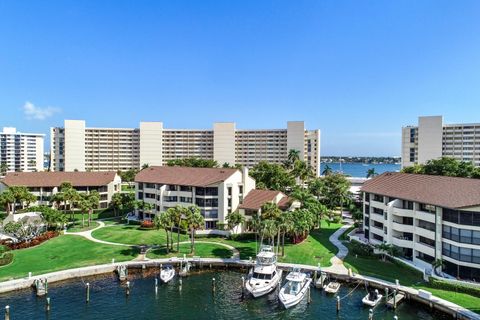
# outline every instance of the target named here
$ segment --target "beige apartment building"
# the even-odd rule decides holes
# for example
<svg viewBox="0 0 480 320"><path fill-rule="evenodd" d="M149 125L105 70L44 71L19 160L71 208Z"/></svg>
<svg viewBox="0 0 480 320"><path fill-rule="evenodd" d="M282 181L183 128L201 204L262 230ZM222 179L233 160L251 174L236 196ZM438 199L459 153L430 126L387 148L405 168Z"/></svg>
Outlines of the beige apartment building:
<svg viewBox="0 0 480 320"><path fill-rule="evenodd" d="M476 166L480 166L480 123L460 124L443 124L443 116L426 116L424 117L419 117L417 126L408 126L402 128L402 167L410 166L414 164L422 164L431 159L437 159L443 156L453 157L459 160L473 162Z"/></svg>
<svg viewBox="0 0 480 320"><path fill-rule="evenodd" d="M288 121L286 129L259 129L251 130L237 129L234 122L214 123L212 129L165 129L162 122L141 122L139 128L88 128L83 120L65 120L64 127L51 128L51 169L55 171L92 171L125 170L133 168L140 168L143 164L154 165L164 165L170 160L195 157L215 160L221 165L225 163L234 164L239 164L246 167L251 167L261 161L267 161L273 163L282 163L287 159L288 151L294 149L300 151L300 157L309 163L314 169L318 176L320 172L320 130L306 130L303 121Z"/></svg>
<svg viewBox="0 0 480 320"><path fill-rule="evenodd" d="M42 171L43 169L44 151L44 134L28 133L22 133L17 131L16 128L10 127L4 127L2 132L0 132L0 164L6 164L7 172L25 172Z"/></svg>

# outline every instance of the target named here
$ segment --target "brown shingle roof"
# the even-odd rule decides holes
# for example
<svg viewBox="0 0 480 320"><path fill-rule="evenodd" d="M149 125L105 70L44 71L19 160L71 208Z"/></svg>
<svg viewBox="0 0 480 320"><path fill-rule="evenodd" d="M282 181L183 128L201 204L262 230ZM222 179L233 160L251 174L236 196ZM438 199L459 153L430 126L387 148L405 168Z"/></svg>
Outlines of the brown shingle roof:
<svg viewBox="0 0 480 320"><path fill-rule="evenodd" d="M168 166L153 166L142 170L135 177L136 182L167 184L175 185L196 186L201 187L219 183L224 181L238 171L237 169L219 168L198 168L190 167Z"/></svg>
<svg viewBox="0 0 480 320"><path fill-rule="evenodd" d="M253 189L247 194L239 208L243 209L258 210L267 202L273 202L276 197L280 194L285 198L289 198L279 191ZM283 198L279 201L282 202Z"/></svg>
<svg viewBox="0 0 480 320"><path fill-rule="evenodd" d="M46 187L59 187L64 182L70 182L74 187L93 186L102 186L106 185L114 180L116 172L113 171L109 172L14 172L8 173L2 181L5 185L10 186Z"/></svg>
<svg viewBox="0 0 480 320"><path fill-rule="evenodd" d="M430 204L448 208L455 208L470 207L480 205L480 179L476 179L429 175L398 173L388 172L366 181L360 191L371 193L407 200Z"/></svg>

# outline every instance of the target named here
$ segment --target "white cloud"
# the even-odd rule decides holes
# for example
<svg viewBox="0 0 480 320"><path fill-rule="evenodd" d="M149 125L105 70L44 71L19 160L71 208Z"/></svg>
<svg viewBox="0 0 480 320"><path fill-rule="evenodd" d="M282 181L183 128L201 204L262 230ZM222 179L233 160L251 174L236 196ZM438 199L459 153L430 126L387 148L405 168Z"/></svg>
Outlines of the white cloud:
<svg viewBox="0 0 480 320"><path fill-rule="evenodd" d="M30 119L37 120L44 120L48 118L61 111L59 108L57 108L49 106L44 108L38 107L37 107L33 104L32 103L27 101L24 105L23 108L24 113L27 118L27 119L32 120Z"/></svg>

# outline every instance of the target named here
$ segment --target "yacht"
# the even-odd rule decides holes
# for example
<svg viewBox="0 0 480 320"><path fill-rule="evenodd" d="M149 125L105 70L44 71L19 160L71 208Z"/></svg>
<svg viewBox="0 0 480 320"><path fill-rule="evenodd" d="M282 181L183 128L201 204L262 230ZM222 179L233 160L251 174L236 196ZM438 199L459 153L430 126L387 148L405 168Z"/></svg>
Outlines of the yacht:
<svg viewBox="0 0 480 320"><path fill-rule="evenodd" d="M261 251L258 253L254 268L251 269L245 287L255 298L267 294L275 289L280 283L282 276L282 270L276 268L276 257L271 246L262 246Z"/></svg>
<svg viewBox="0 0 480 320"><path fill-rule="evenodd" d="M324 288L325 292L332 294L333 294L337 293L340 288L341 284L338 282L332 281L327 284L329 285L325 285Z"/></svg>
<svg viewBox="0 0 480 320"><path fill-rule="evenodd" d="M279 299L283 306L287 309L297 304L304 298L308 291L312 280L306 273L302 273L299 269L295 269L286 276L287 281L281 289L279 295Z"/></svg>
<svg viewBox="0 0 480 320"><path fill-rule="evenodd" d="M161 282L168 283L175 275L175 270L172 265L167 265L163 266L160 272L160 279L163 281Z"/></svg>

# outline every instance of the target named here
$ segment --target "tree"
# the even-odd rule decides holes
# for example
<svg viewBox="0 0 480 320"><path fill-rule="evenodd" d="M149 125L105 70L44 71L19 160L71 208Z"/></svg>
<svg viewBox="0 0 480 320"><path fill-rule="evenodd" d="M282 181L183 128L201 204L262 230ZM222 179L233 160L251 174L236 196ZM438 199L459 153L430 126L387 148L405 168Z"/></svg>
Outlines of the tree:
<svg viewBox="0 0 480 320"><path fill-rule="evenodd" d="M294 166L295 163L300 160L300 150L290 149L287 156L287 160L284 163L285 168L288 170L292 170Z"/></svg>
<svg viewBox="0 0 480 320"><path fill-rule="evenodd" d="M432 263L432 267L435 274L439 275L442 271L445 266L445 264L443 260L441 259L437 259ZM439 270L441 271L438 271Z"/></svg>
<svg viewBox="0 0 480 320"><path fill-rule="evenodd" d="M36 197L31 193L28 190L25 186L11 186L5 191L1 194L1 198L0 202L2 202L7 210L6 210L8 214L12 213L15 214L16 210L17 204L21 204L22 208L26 205L28 207L30 203L35 201Z"/></svg>
<svg viewBox="0 0 480 320"><path fill-rule="evenodd" d="M448 176L457 177L480 178L480 169L474 166L473 162L461 161L457 160L451 157L443 157L439 159L433 159L428 161L424 164L417 164L413 166L403 168L401 172L408 173Z"/></svg>
<svg viewBox="0 0 480 320"><path fill-rule="evenodd" d="M167 163L168 166L176 166L191 167L212 168L217 168L219 167L218 162L212 159L206 159L196 158L194 157L192 158L176 159L168 160ZM223 166L225 168L230 168L230 165L228 163L224 163ZM224 165L227 164L227 166Z"/></svg>
<svg viewBox="0 0 480 320"><path fill-rule="evenodd" d="M149 164L148 163L144 163L141 168L141 170L143 170L147 168L149 168Z"/></svg>
<svg viewBox="0 0 480 320"><path fill-rule="evenodd" d="M305 182L307 182L316 176L315 175L313 169L313 168L304 161L297 160L294 164L294 166L291 172L299 181L302 188L305 186Z"/></svg>
<svg viewBox="0 0 480 320"><path fill-rule="evenodd" d="M120 171L119 174L122 180L122 181L131 183L132 182L134 181L135 177L135 176L138 172L138 170L134 169L130 169L124 172Z"/></svg>
<svg viewBox="0 0 480 320"><path fill-rule="evenodd" d="M8 164L6 162L2 162L0 165L0 172L2 176L6 175L7 172L9 167L8 168Z"/></svg>
<svg viewBox="0 0 480 320"><path fill-rule="evenodd" d="M71 219L74 220L73 209L80 198L80 196L76 189L74 189L71 183L67 182L63 182L60 187L61 193L63 196L64 208L64 212L66 212L68 205L68 209L71 213Z"/></svg>
<svg viewBox="0 0 480 320"><path fill-rule="evenodd" d="M30 241L32 239L40 235L43 229L44 229L42 221L36 220L32 222L26 217L25 217L16 222L11 221L1 226L0 231L4 234L11 237L16 239L20 242Z"/></svg>
<svg viewBox="0 0 480 320"><path fill-rule="evenodd" d="M277 233L277 225L274 219L266 219L261 221L261 231L262 229L260 244L263 244L263 239L266 238L270 240L270 245L275 246L274 238Z"/></svg>
<svg viewBox="0 0 480 320"><path fill-rule="evenodd" d="M293 217L292 212L286 212L279 216L277 220L277 225L281 234L281 245L282 249L281 254L283 258L285 254L285 238L286 234L291 232L293 228Z"/></svg>
<svg viewBox="0 0 480 320"><path fill-rule="evenodd" d="M371 168L367 170L367 173L366 178L370 178L374 177L378 175L375 170L375 168Z"/></svg>
<svg viewBox="0 0 480 320"><path fill-rule="evenodd" d="M169 243L170 245L171 234L171 232L169 236L169 231L172 229L174 224L172 220L171 215L167 212L163 212L163 213L155 215L153 222L155 227L157 230L164 229L166 234L166 250L167 254L168 254L170 250Z"/></svg>
<svg viewBox="0 0 480 320"><path fill-rule="evenodd" d="M186 208L179 205L176 206L168 209L170 215L171 215L176 227L177 227L177 252L179 252L180 236L180 231L182 226L182 222L186 215Z"/></svg>
<svg viewBox="0 0 480 320"><path fill-rule="evenodd" d="M200 212L200 208L195 205L193 205L186 208L185 213L185 220L190 231L191 247L191 254L195 254L195 231L198 229L202 228L205 224L204 218L203 217Z"/></svg>
<svg viewBox="0 0 480 320"><path fill-rule="evenodd" d="M100 197L97 191L91 191L91 192L84 194L82 194L79 203L80 207L82 211L82 227L84 227L84 213L87 212L88 214L88 226L90 226L91 222L91 217L92 213L95 208L98 208Z"/></svg>
<svg viewBox="0 0 480 320"><path fill-rule="evenodd" d="M325 164L325 167L323 171L322 170L322 175L325 176L327 176L333 173L333 171L329 165L327 164Z"/></svg>
<svg viewBox="0 0 480 320"><path fill-rule="evenodd" d="M237 210L229 214L228 215L226 219L227 221L229 230L233 230L236 226L243 224L245 221L245 216L242 214Z"/></svg>
<svg viewBox="0 0 480 320"><path fill-rule="evenodd" d="M280 216L282 212L278 207L276 203L270 202L266 202L261 208L261 219L264 220L274 220L278 218L278 216Z"/></svg>
<svg viewBox="0 0 480 320"><path fill-rule="evenodd" d="M384 243L380 243L380 244L374 246L382 253L382 260L385 261L387 255L394 256L396 256L398 253L398 248L394 246L391 244Z"/></svg>
<svg viewBox="0 0 480 320"><path fill-rule="evenodd" d="M256 180L256 184L257 188L262 189L278 190L284 192L291 190L295 185L295 180L291 173L284 168L283 166L276 164L269 163L265 161L261 161L250 170L250 176Z"/></svg>
<svg viewBox="0 0 480 320"><path fill-rule="evenodd" d="M114 210L114 214L115 216L119 215L117 213L118 211L123 209L124 207L124 198L121 193L114 193L111 199L110 205L113 209Z"/></svg>
<svg viewBox="0 0 480 320"><path fill-rule="evenodd" d="M344 206L350 199L350 194L349 190L350 186L350 182L346 178L344 175L338 173L334 173L321 178L322 182L319 201L326 206L329 210L333 210L339 207L342 211Z"/></svg>
<svg viewBox="0 0 480 320"><path fill-rule="evenodd" d="M54 229L63 228L67 222L67 217L61 212L53 208L46 206L39 206L31 209L34 211L39 212L40 212L43 220L44 220L47 226L47 229Z"/></svg>

